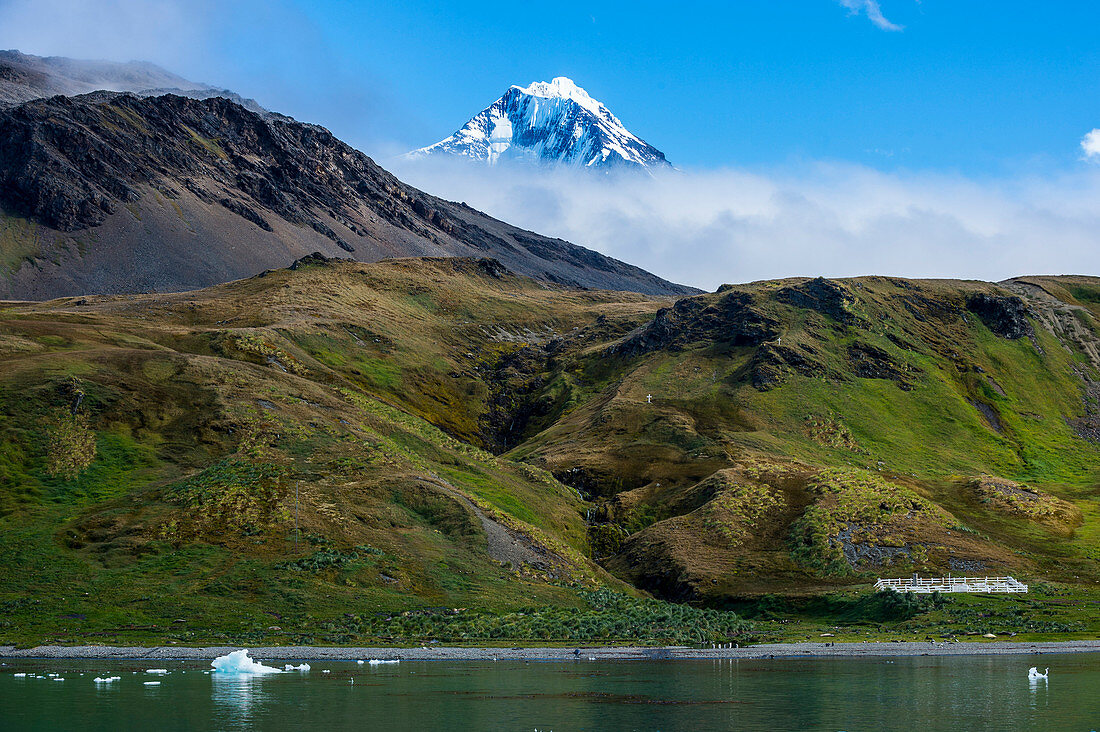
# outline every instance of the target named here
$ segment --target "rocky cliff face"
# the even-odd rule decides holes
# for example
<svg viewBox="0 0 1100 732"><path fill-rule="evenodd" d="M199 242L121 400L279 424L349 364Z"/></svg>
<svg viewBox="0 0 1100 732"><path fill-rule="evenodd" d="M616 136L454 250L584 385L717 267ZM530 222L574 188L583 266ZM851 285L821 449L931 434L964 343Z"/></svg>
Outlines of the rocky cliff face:
<svg viewBox="0 0 1100 732"><path fill-rule="evenodd" d="M251 275L262 269L283 266L312 251L369 261L392 256L491 256L516 272L568 286L631 290L652 294L679 294L690 290L584 248L517 229L460 204L443 201L404 184L321 127L253 112L225 98L194 99L173 95L151 97L101 92L87 95L34 100L0 111L0 225L11 273L0 292L10 297L39 298L78 293L184 289Z"/></svg>

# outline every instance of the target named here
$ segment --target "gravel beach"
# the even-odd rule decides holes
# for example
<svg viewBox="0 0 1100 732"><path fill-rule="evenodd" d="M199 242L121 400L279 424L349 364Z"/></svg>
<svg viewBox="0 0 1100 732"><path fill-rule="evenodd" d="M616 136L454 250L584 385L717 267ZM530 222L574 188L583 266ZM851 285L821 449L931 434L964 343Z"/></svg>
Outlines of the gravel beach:
<svg viewBox="0 0 1100 732"><path fill-rule="evenodd" d="M351 648L296 646L284 646L249 649L253 658L268 660L324 660L397 659L411 661L459 661L516 660L531 661L620 660L627 661L644 660L768 659L819 657L874 657L1075 653L1100 652L1100 640L1055 642L972 642L950 643L911 642L797 643L755 645L741 648L645 647L616 646L611 647L499 648L424 647L402 648ZM208 660L228 653L240 647L121 647L87 645L83 646L43 646L23 649L0 645L0 658L77 659L120 659Z"/></svg>

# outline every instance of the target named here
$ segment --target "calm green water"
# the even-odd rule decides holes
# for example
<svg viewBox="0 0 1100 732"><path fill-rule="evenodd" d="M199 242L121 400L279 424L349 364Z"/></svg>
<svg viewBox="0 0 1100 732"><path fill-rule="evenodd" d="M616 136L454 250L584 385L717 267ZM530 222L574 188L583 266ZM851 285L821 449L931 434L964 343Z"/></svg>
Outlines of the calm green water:
<svg viewBox="0 0 1100 732"><path fill-rule="evenodd" d="M172 662L11 662L0 668L0 730L316 730L575 730L968 730L1094 730L1100 727L1100 655L1067 655L933 658L731 661L523 663L503 662L412 662L375 667L350 663L313 663L312 672L237 679L204 674L205 664ZM1031 665L1051 668L1049 682L1031 685L1025 675ZM16 672L60 674L66 681L13 676ZM121 675L113 685L96 688L94 676ZM151 667L168 667L170 675L155 678L142 672ZM148 680L161 680L160 686L143 685Z"/></svg>

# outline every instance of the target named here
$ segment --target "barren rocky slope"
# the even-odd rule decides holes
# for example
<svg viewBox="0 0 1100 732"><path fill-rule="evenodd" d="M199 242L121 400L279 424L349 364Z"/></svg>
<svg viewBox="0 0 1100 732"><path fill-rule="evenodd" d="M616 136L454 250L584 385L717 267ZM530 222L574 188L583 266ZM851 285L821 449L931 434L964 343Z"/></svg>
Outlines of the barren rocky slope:
<svg viewBox="0 0 1100 732"><path fill-rule="evenodd" d="M509 226L459 203L443 201L404 184L321 127L253 112L225 98L194 99L172 95L151 97L101 92L82 96L36 99L0 111L0 297L36 299L83 293L177 291L205 286L284 266L313 251L371 261L390 256L490 256L519 273L567 286L627 290L659 295L684 294L693 291L588 249Z"/></svg>

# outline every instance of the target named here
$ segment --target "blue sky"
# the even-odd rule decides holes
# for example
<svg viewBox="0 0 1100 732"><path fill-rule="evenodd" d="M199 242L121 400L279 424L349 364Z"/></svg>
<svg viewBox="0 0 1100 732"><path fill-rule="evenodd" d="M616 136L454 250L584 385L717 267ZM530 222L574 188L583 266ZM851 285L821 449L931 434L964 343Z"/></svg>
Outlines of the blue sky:
<svg viewBox="0 0 1100 732"><path fill-rule="evenodd" d="M520 3L485 0L481 2L304 0L213 2L209 0L0 0L0 44L32 52L154 60L192 78L226 85L298 117L330 126L340 135L380 157L445 137L511 85L568 75L611 108L633 130L681 165L700 168L785 164L797 160L844 160L886 169L951 169L978 176L1022 169L1070 168L1081 161L1080 139L1100 123L1100 2L845 0Z"/></svg>
<svg viewBox="0 0 1100 732"><path fill-rule="evenodd" d="M770 163L797 158L836 158L881 166L952 167L976 173L1021 165L1070 163L1079 156L1078 140L1100 122L1100 3L983 2L883 0L879 10L899 30L885 30L862 13L833 0L782 2L537 3L491 2L463 4L417 0L370 7L351 3L313 3L309 13L332 34L333 42L419 107L418 124L427 143L444 136L511 84L567 75L604 102L638 134L665 151L672 161L691 166Z"/></svg>

